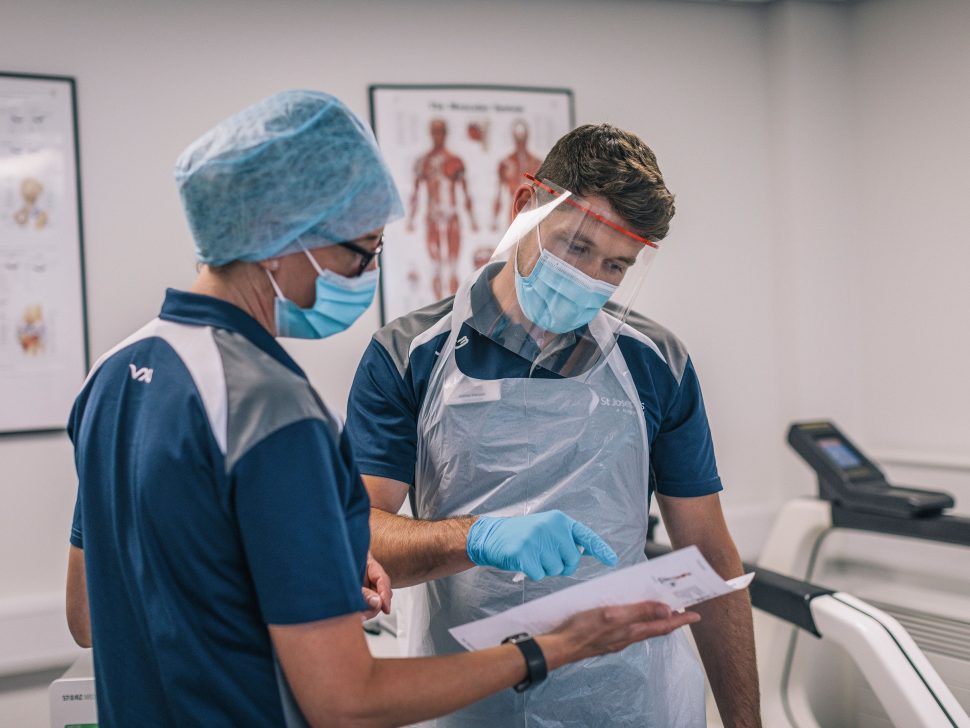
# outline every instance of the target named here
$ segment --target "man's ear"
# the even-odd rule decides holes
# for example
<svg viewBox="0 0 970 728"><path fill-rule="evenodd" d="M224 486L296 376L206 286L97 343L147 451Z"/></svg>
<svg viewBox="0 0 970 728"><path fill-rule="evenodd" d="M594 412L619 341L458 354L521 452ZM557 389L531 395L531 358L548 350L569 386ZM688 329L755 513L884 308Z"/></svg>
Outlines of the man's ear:
<svg viewBox="0 0 970 728"><path fill-rule="evenodd" d="M280 264L279 258L269 258L262 260L258 261L258 265L263 269L271 272L275 272L279 270Z"/></svg>
<svg viewBox="0 0 970 728"><path fill-rule="evenodd" d="M516 215L523 210L531 201L535 193L535 189L531 185L525 184L521 184L516 190L513 197L513 210Z"/></svg>

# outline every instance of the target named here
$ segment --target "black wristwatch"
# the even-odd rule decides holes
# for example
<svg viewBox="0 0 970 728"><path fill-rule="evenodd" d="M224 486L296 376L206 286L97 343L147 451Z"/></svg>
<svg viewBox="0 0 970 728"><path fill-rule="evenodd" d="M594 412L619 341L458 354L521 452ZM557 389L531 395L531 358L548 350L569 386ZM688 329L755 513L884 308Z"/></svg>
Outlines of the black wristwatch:
<svg viewBox="0 0 970 728"><path fill-rule="evenodd" d="M526 633L521 633L505 638L501 644L511 643L515 645L521 652L526 661L527 669L527 675L525 680L513 687L515 691L521 693L543 681L547 677L548 669L544 655L540 647L533 637Z"/></svg>

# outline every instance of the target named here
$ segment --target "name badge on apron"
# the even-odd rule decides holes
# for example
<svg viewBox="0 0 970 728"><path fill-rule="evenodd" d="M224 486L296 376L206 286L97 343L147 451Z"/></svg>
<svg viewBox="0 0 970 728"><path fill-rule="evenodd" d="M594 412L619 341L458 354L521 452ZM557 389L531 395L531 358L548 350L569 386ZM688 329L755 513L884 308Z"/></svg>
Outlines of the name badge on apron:
<svg viewBox="0 0 970 728"><path fill-rule="evenodd" d="M501 397L502 384L501 380L476 380L470 384L466 379L461 386L456 386L457 382L445 382L443 387L444 401L447 406L499 401Z"/></svg>

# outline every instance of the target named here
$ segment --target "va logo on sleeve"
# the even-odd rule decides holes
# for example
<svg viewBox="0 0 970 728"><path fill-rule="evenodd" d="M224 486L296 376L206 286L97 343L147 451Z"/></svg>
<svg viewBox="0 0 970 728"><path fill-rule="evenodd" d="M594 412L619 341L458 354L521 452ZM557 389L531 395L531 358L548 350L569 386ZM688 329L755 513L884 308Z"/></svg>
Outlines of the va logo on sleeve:
<svg viewBox="0 0 970 728"><path fill-rule="evenodd" d="M146 383L146 384L151 383L153 373L153 369L146 367L137 368L134 364L129 364L129 367L132 379L136 381Z"/></svg>

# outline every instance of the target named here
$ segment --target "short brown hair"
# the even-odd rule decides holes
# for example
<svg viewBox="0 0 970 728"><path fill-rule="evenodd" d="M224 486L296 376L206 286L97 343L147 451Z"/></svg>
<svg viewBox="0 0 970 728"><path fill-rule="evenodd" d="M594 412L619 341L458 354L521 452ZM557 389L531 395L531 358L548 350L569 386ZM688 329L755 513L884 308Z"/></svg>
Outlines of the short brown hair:
<svg viewBox="0 0 970 728"><path fill-rule="evenodd" d="M673 194L666 187L653 152L638 136L608 124L588 124L576 128L558 140L536 173L536 178L549 180L578 195L596 195L604 197L635 232L653 241L657 241L665 237L675 210Z"/></svg>

